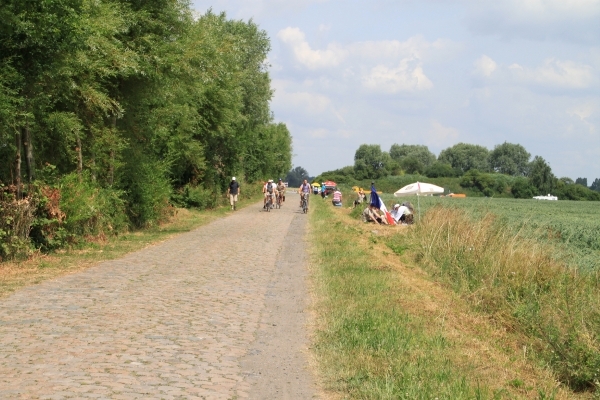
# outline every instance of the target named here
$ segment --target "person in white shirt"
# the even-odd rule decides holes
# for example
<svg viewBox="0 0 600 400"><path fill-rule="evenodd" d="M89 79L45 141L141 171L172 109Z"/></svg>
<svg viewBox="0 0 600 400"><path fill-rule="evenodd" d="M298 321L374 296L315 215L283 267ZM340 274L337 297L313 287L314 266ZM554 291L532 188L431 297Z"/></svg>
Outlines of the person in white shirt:
<svg viewBox="0 0 600 400"><path fill-rule="evenodd" d="M392 211L391 210L391 214L393 218L396 222L397 224L402 223L403 223L406 218L406 216L412 214L413 210L412 205L408 202L406 202L401 205L399 204L395 204Z"/></svg>

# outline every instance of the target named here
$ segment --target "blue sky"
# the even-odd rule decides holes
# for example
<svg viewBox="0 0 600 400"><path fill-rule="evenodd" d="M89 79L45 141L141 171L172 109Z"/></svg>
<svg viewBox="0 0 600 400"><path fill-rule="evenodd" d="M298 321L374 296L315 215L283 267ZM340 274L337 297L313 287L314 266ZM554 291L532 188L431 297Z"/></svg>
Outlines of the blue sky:
<svg viewBox="0 0 600 400"><path fill-rule="evenodd" d="M558 177L588 177L588 184L600 175L600 0L374 0L370 1L334 0L193 0L193 6L200 14L210 8L236 19L253 19L271 37L270 72L275 93L271 105L276 120L286 123L294 139L294 165L306 168L311 175L353 164L354 151L363 143L380 144L387 151L393 143L424 144L435 154L459 142L483 145L490 149L506 141L523 145L531 154L545 157Z"/></svg>

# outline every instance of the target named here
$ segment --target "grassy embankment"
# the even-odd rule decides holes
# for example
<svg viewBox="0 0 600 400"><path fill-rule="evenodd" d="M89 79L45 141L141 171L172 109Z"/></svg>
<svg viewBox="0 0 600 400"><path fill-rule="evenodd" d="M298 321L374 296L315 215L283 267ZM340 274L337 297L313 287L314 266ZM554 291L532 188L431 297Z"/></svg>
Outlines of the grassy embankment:
<svg viewBox="0 0 600 400"><path fill-rule="evenodd" d="M419 226L390 228L364 224L349 215L348 209L335 209L327 202L315 202L311 214L311 240L314 248L315 284L317 303L317 326L315 349L325 387L342 397L359 398L449 399L494 398L591 398L591 392L576 392L558 384L559 369L546 367L552 362L540 352L547 346L528 330L534 325L525 325L509 310L498 305L508 303L507 298L522 298L522 316L537 306L525 295L529 290L534 298L542 294L537 284L550 285L542 274L564 272L564 268L551 263L540 269L531 269L536 265L542 265L543 253L521 241L518 246L537 256L528 259L516 270L517 247L491 247L492 238L481 230L493 222L490 216L479 223L468 223L455 211L429 212ZM497 289L490 291L487 285L491 281L501 281L499 270L495 275L488 270L478 275L473 272L485 264L497 259L507 258L512 253L507 263L513 267L504 275L510 280L517 276L523 284L514 292ZM459 232L446 233L440 221L449 222L451 226L468 226L463 233L470 247L489 249L485 256L478 250L441 247ZM484 279L485 285L456 284L469 274L469 282ZM440 273L438 265L455 265L454 273ZM566 317L576 325L581 323L581 314L574 312ZM577 350L573 343L567 343L559 350ZM564 325L554 325L546 333L553 334ZM482 300L497 307L493 310L482 306ZM508 238L494 228L502 242L506 242ZM441 261L442 254L458 263ZM565 309L551 314L558 319ZM557 275L547 275L551 279L558 279ZM588 350L579 353L593 355Z"/></svg>
<svg viewBox="0 0 600 400"><path fill-rule="evenodd" d="M43 254L37 253L27 261L15 262L8 261L0 263L0 298L6 296L22 287L34 284L69 273L80 271L102 261L115 259L123 255L168 239L182 233L187 232L230 214L230 207L224 205L215 209L201 210L178 208L169 221L159 226L131 232L108 238L104 237L85 242L73 248L60 250L50 254ZM258 190L244 191L249 197L243 197L238 203L238 209L245 207L258 201L262 196Z"/></svg>

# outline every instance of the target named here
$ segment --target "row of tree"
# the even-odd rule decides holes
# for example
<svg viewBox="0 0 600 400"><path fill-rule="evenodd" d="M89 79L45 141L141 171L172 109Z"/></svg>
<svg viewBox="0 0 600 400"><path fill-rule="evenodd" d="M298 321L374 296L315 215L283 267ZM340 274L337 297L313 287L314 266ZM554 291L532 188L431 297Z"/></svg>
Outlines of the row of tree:
<svg viewBox="0 0 600 400"><path fill-rule="evenodd" d="M588 189L587 178L579 178L575 181L569 178L557 178L553 173L548 163L539 155L531 159L531 155L523 146L506 142L496 146L491 151L482 146L463 143L459 143L441 151L437 157L425 145L393 144L388 152L382 151L381 146L374 144L363 144L355 152L354 165L322 174L322 176L330 175L347 176L357 180L374 179L405 174L423 175L430 178L461 177L461 184L465 187L479 188L485 194L492 194L493 190L486 183L498 180L487 176L493 173L514 178L512 180L501 179L498 185L503 187L509 180L514 187L513 194L517 197L529 197L536 194L547 194L559 190L568 198L578 198L595 199L595 194L589 194L590 190L600 192L600 179L596 178Z"/></svg>
<svg viewBox="0 0 600 400"><path fill-rule="evenodd" d="M29 182L41 177L38 171L51 164L59 175L87 172L101 186L115 186L130 192L148 170L161 171L175 189L188 184L200 184L221 191L232 174L239 174L252 181L262 176L283 174L291 168L291 137L285 125L273 123L269 105L272 94L266 60L270 45L267 35L252 22L234 21L210 12L195 19L186 1L160 0L49 0L41 2L11 0L3 2L0 21L0 160L0 182L13 183L19 191L22 179Z"/></svg>
<svg viewBox="0 0 600 400"><path fill-rule="evenodd" d="M209 204L198 197L215 197L225 189L232 175L251 181L268 176L282 175L291 169L292 138L285 124L274 123L269 104L273 92L266 63L270 44L267 34L254 23L227 19L224 14L194 15L187 0L50 0L38 1L4 0L0 9L0 186L0 201L28 197L35 186L53 185L61 191L67 183L86 181L98 190L109 191L122 200L131 224L142 226L154 222L173 200L188 204ZM65 203L66 189L60 203Z"/></svg>

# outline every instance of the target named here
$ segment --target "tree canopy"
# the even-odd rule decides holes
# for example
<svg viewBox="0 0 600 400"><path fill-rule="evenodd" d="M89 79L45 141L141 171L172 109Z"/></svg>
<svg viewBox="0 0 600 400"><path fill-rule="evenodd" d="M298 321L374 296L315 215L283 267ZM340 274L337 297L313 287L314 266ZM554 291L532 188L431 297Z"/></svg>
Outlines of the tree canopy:
<svg viewBox="0 0 600 400"><path fill-rule="evenodd" d="M489 159L491 170L497 172L508 175L517 176L525 176L531 155L526 150L522 145L503 142L505 143L495 146L489 155Z"/></svg>
<svg viewBox="0 0 600 400"><path fill-rule="evenodd" d="M273 92L267 67L270 42L267 34L251 21L230 20L223 14L206 13L197 19L185 0L48 0L44 2L5 0L0 13L0 139L0 183L12 184L20 191L24 180L33 182L46 166L52 166L54 175L59 177L74 173L81 177L88 176L97 186L119 189L130 205L144 200L140 195L149 186L165 185L166 194L176 192L188 185L201 186L216 193L223 190L233 174L251 181L270 176L283 176L291 167L292 142L290 133L284 124L274 122L269 106Z"/></svg>
<svg viewBox="0 0 600 400"><path fill-rule="evenodd" d="M354 168L357 179L376 179L380 177L385 176L389 173L388 167L389 168L391 160L389 153L381 151L381 145L375 145L363 144L356 150L354 159L355 161Z"/></svg>
<svg viewBox="0 0 600 400"><path fill-rule="evenodd" d="M459 143L440 152L438 161L449 164L455 169L464 173L472 169L484 172L489 170L489 150L483 146L463 143Z"/></svg>

